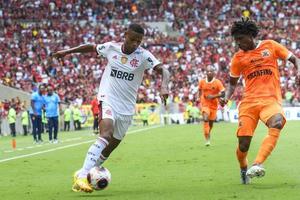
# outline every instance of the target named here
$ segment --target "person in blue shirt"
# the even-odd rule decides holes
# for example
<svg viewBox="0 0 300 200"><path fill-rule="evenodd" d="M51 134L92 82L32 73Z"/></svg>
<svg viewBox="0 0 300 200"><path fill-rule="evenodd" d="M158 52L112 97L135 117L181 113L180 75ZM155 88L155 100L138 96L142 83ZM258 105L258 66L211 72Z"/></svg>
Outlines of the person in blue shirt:
<svg viewBox="0 0 300 200"><path fill-rule="evenodd" d="M42 130L42 110L44 106L44 99L43 94L45 90L45 89L44 85L40 85L38 89L38 91L32 93L31 98L31 102L30 115L32 123L33 128L32 132L33 134L33 138L35 143L42 143L42 141L43 141L41 136Z"/></svg>
<svg viewBox="0 0 300 200"><path fill-rule="evenodd" d="M49 141L51 143L58 143L57 137L58 129L58 121L60 106L60 100L59 96L55 93L53 92L53 88L52 86L48 86L47 89L48 93L44 96L45 104L46 117L48 122ZM53 138L52 136L52 132L54 132Z"/></svg>

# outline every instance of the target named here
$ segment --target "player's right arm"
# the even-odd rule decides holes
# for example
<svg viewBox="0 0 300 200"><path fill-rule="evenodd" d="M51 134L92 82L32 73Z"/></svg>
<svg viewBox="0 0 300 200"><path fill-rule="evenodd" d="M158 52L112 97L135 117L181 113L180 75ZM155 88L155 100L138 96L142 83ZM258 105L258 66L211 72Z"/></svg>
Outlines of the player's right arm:
<svg viewBox="0 0 300 200"><path fill-rule="evenodd" d="M226 105L229 99L230 99L234 92L241 74L240 67L240 65L237 58L234 56L231 62L230 67L230 76L229 85L226 89L225 93L225 97L224 98L220 98L220 102L221 106L222 106Z"/></svg>
<svg viewBox="0 0 300 200"><path fill-rule="evenodd" d="M60 59L69 54L76 53L86 53L95 52L96 50L96 45L94 44L82 44L84 45L79 45L79 46L64 50L61 50L56 52L51 55L51 56L55 58Z"/></svg>

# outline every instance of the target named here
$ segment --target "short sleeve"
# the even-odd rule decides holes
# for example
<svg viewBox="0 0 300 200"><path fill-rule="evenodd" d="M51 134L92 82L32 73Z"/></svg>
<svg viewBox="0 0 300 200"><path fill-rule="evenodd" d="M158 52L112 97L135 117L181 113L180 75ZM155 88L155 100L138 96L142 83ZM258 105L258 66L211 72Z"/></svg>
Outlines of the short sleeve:
<svg viewBox="0 0 300 200"><path fill-rule="evenodd" d="M230 76L232 77L239 78L241 74L241 67L236 56L234 56L231 61L230 66Z"/></svg>
<svg viewBox="0 0 300 200"><path fill-rule="evenodd" d="M148 69L153 68L159 64L161 64L161 62L157 59L155 57L151 52L147 51L146 50L144 55L146 60L145 59L145 63L144 65L146 69Z"/></svg>
<svg viewBox="0 0 300 200"><path fill-rule="evenodd" d="M275 55L276 58L279 58L283 60L288 60L292 55L292 54L287 48L275 41L271 40Z"/></svg>
<svg viewBox="0 0 300 200"><path fill-rule="evenodd" d="M99 44L96 46L96 50L97 54L103 56L103 57L107 57L108 51L111 44L111 42L106 42L108 43Z"/></svg>

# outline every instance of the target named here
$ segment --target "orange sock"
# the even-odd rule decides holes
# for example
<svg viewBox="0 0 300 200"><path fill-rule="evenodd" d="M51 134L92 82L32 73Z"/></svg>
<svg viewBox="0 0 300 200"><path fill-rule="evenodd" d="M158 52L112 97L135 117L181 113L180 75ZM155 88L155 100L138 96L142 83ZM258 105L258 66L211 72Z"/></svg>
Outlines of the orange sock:
<svg viewBox="0 0 300 200"><path fill-rule="evenodd" d="M254 164L262 164L267 158L269 156L276 145L278 138L279 138L280 130L275 128L269 128L268 134L263 141L263 142L260 148Z"/></svg>
<svg viewBox="0 0 300 200"><path fill-rule="evenodd" d="M204 135L206 140L210 139L209 138L209 134L210 130L209 122L204 122Z"/></svg>
<svg viewBox="0 0 300 200"><path fill-rule="evenodd" d="M244 152L240 151L239 147L237 147L236 154L238 160L240 164L240 168L243 169L247 168L248 164L247 156L248 152Z"/></svg>

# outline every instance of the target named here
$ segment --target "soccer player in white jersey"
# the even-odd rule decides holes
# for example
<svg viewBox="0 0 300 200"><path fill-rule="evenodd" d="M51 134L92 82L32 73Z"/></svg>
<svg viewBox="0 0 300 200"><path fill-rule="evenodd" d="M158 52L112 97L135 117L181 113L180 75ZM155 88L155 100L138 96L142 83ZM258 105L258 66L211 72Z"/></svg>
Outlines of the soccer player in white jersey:
<svg viewBox="0 0 300 200"><path fill-rule="evenodd" d="M123 43L109 42L97 45L91 44L86 44L65 50L58 51L52 55L54 58L61 59L68 54L75 53L86 53L96 51L98 55L107 58L108 62L102 77L100 84L98 96L100 113L99 116L99 122L100 136L96 141L89 149L84 162L83 167L74 174L74 178L73 191L93 192L92 187L88 184L87 175L90 169L95 166L100 166L109 156L114 149L119 145L130 125L134 114L138 88L142 82L144 71L148 69L153 69L162 75L161 96L164 104L168 96L168 89L169 73L155 57L148 51L140 47L144 34L144 30L139 24L131 24L125 33L125 39Z"/></svg>

